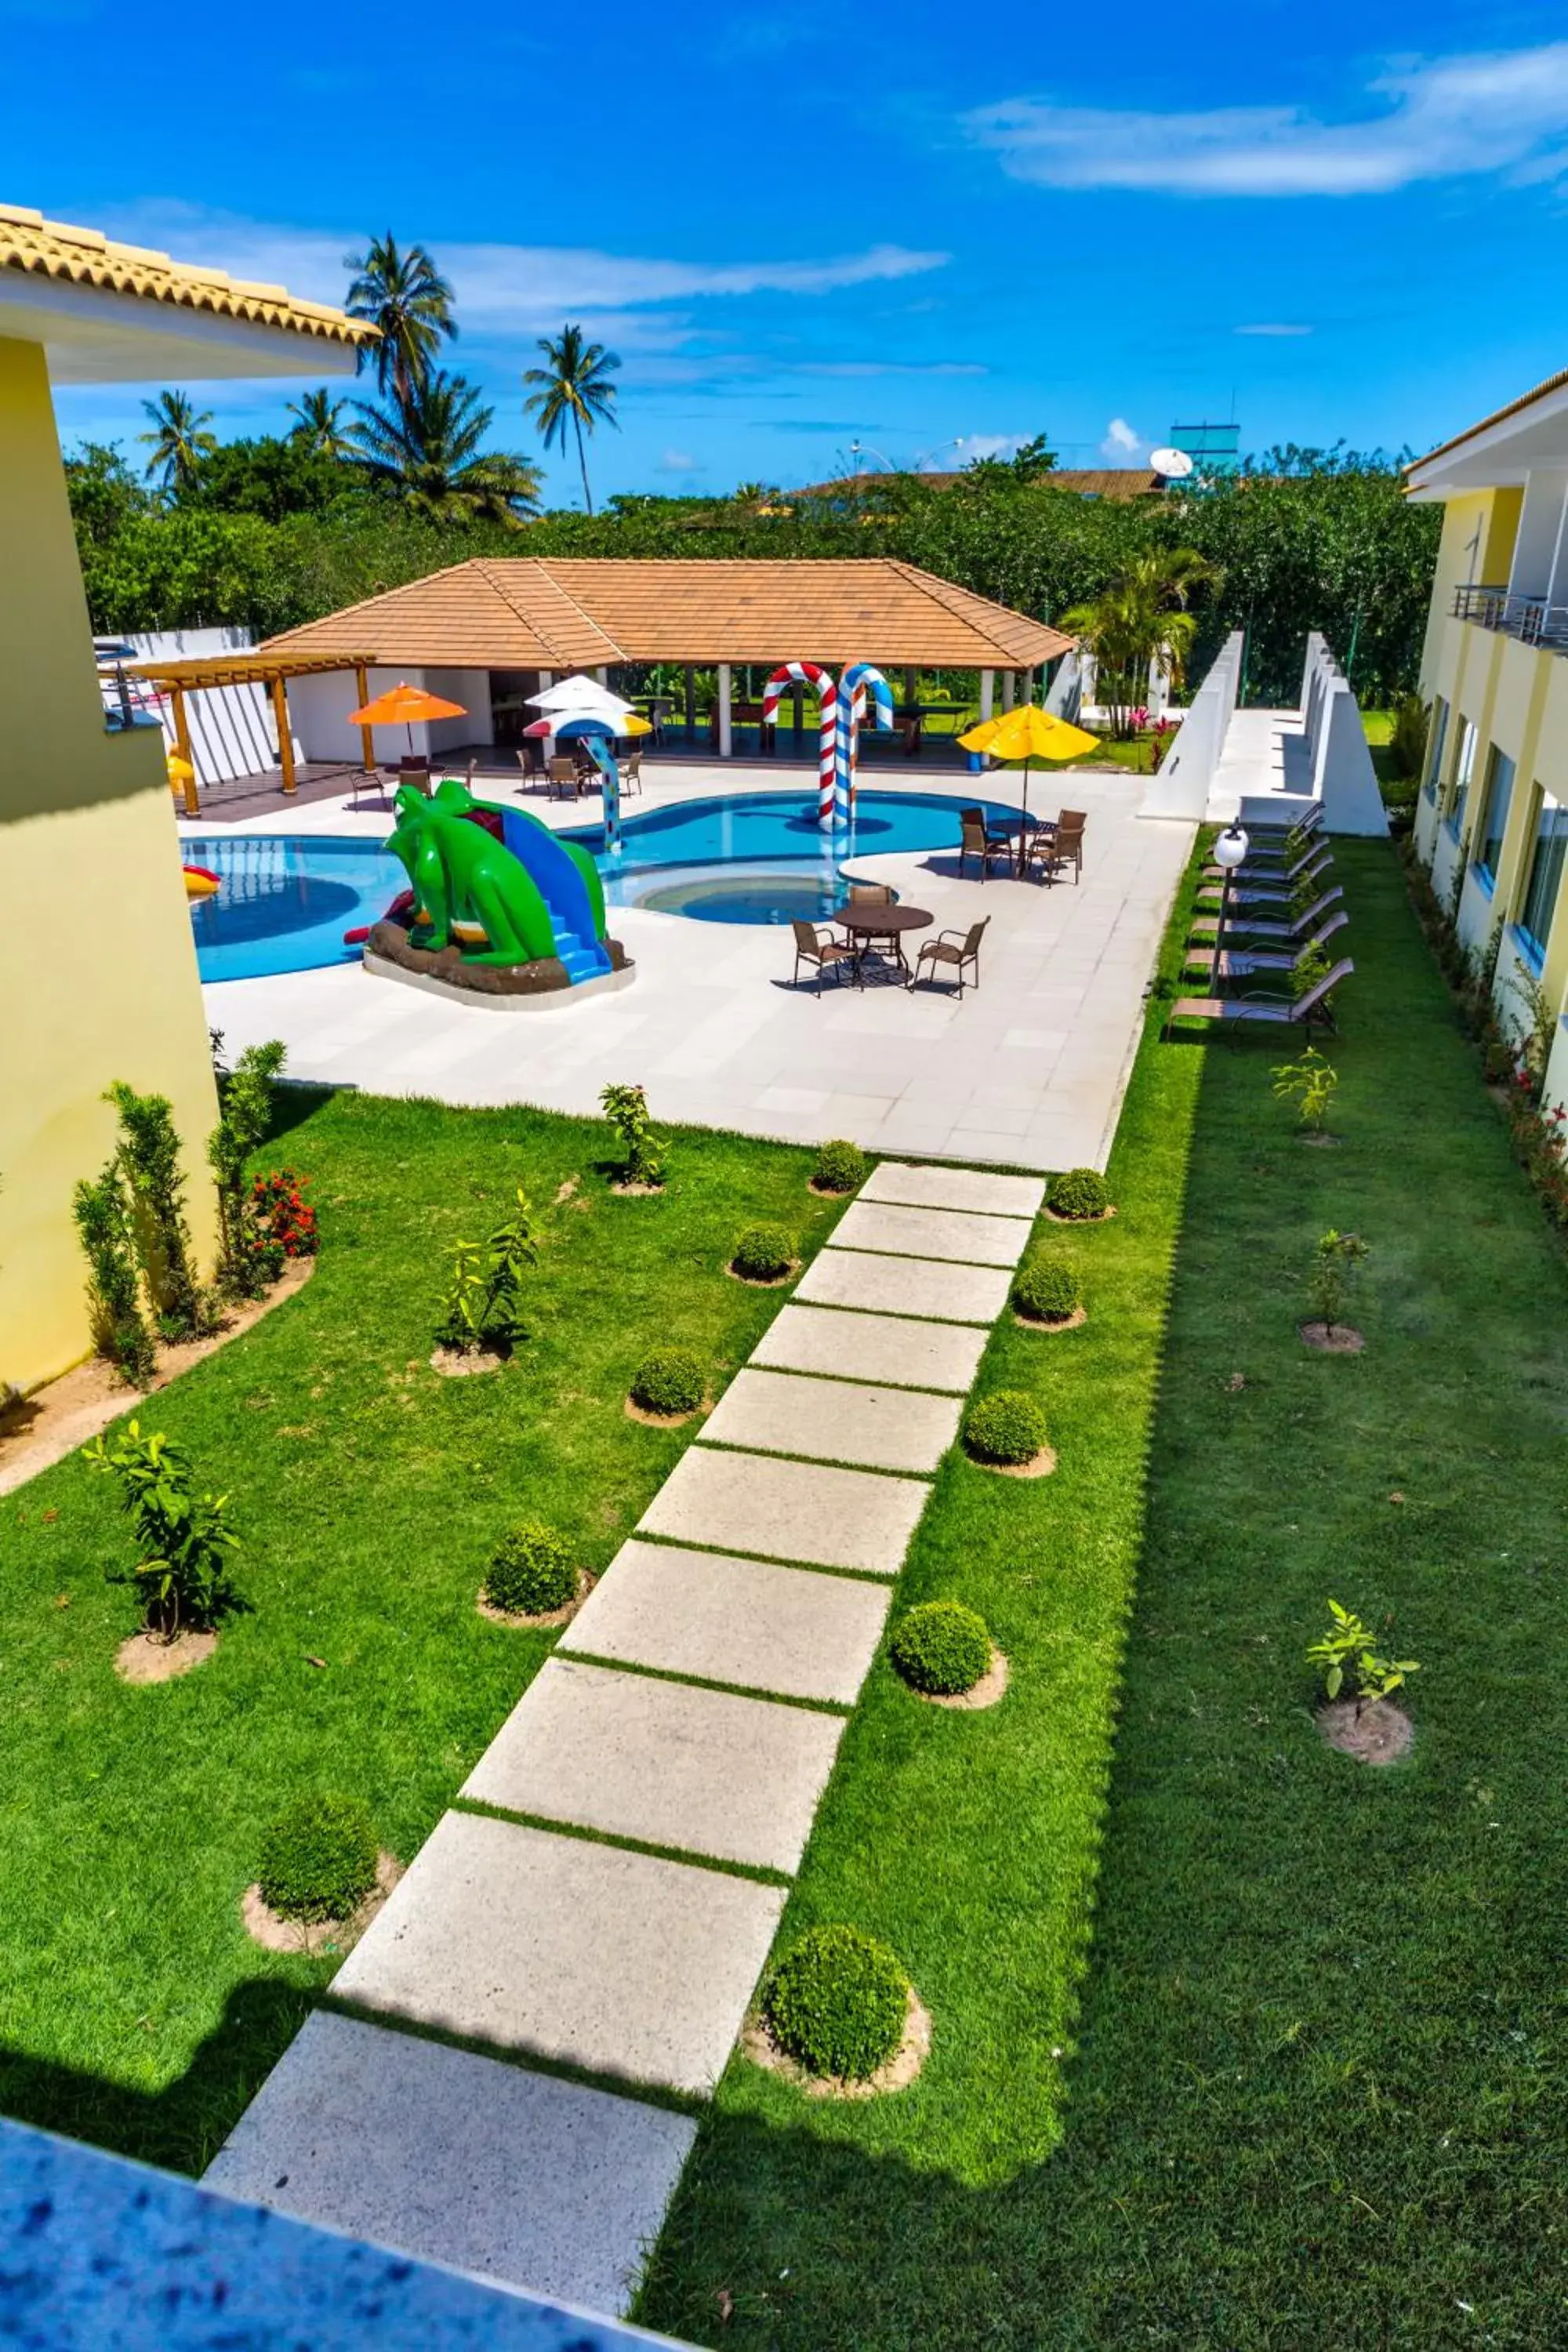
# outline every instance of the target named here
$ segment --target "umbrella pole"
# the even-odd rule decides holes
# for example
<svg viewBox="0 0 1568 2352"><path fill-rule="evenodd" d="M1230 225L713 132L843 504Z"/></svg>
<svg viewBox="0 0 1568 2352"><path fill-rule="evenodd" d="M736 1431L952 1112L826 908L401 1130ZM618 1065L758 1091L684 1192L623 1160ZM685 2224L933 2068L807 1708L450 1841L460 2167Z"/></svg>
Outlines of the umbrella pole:
<svg viewBox="0 0 1568 2352"><path fill-rule="evenodd" d="M1023 792L1016 870L1017 877L1022 878L1026 869L1026 835L1030 761L1026 756L1023 774Z"/></svg>

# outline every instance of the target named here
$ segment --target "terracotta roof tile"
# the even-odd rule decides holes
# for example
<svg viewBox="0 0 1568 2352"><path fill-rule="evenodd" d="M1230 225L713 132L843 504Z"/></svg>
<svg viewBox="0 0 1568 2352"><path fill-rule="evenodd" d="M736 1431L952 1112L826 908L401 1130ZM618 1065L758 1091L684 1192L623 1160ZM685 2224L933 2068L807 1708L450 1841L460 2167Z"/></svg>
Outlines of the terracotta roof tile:
<svg viewBox="0 0 1568 2352"><path fill-rule="evenodd" d="M380 667L554 668L665 661L772 663L793 657L959 667L1024 667L1053 658L1073 642L1059 632L905 563L888 559L778 561L485 558L472 560L268 640L268 648L309 654L371 650Z"/></svg>
<svg viewBox="0 0 1568 2352"><path fill-rule="evenodd" d="M376 330L331 307L292 297L280 286L236 280L218 269L177 263L165 254L112 241L98 231L47 220L38 211L0 205L0 268L286 330L353 347L376 339Z"/></svg>

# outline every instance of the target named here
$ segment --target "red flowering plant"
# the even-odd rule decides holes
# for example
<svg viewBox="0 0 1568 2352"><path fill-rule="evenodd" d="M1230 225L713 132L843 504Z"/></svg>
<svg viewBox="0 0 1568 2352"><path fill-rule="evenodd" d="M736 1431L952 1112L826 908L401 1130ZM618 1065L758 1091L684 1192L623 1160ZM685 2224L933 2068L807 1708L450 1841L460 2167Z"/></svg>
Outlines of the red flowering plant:
<svg viewBox="0 0 1568 2352"><path fill-rule="evenodd" d="M320 1245L316 1211L304 1196L310 1180L298 1176L292 1169L281 1169L255 1179L250 1198L251 1221L258 1249L280 1273L284 1261L314 1255Z"/></svg>

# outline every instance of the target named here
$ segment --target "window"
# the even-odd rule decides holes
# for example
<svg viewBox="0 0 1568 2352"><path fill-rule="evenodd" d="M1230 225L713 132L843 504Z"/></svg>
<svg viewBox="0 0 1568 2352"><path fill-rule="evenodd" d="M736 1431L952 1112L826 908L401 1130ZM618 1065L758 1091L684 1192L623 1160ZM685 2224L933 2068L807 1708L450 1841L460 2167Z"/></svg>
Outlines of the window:
<svg viewBox="0 0 1568 2352"><path fill-rule="evenodd" d="M1568 843L1568 810L1542 793L1540 799L1524 898L1518 927L1523 941L1537 967L1543 961L1560 888Z"/></svg>
<svg viewBox="0 0 1568 2352"><path fill-rule="evenodd" d="M1435 799L1441 775L1449 714L1449 705L1439 697L1435 701L1426 777L1426 790L1428 800Z"/></svg>
<svg viewBox="0 0 1568 2352"><path fill-rule="evenodd" d="M1494 746L1489 752L1484 797L1477 831L1479 845L1474 864L1489 885L1495 884L1507 828L1516 763Z"/></svg>
<svg viewBox="0 0 1568 2352"><path fill-rule="evenodd" d="M1478 740L1478 731L1474 723L1461 716L1461 731L1447 820L1452 832L1457 838L1462 830L1465 809L1472 776Z"/></svg>

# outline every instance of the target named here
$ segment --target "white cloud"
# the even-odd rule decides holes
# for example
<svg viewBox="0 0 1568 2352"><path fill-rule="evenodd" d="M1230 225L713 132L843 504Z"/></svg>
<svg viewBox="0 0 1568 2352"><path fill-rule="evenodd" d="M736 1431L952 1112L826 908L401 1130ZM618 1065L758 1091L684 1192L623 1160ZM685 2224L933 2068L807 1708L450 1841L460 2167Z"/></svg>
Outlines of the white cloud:
<svg viewBox="0 0 1568 2352"><path fill-rule="evenodd" d="M1152 446L1126 419L1117 415L1110 422L1100 447L1100 454L1114 463L1145 462Z"/></svg>
<svg viewBox="0 0 1568 2352"><path fill-rule="evenodd" d="M671 448L664 451L658 462L658 470L663 473L678 476L687 476L707 470L693 455Z"/></svg>
<svg viewBox="0 0 1568 2352"><path fill-rule="evenodd" d="M1008 458L1026 446L1029 436L1021 435L1001 436L975 435L955 437L949 446L953 453L955 469L961 469L977 461L991 458Z"/></svg>
<svg viewBox="0 0 1568 2352"><path fill-rule="evenodd" d="M1288 323L1266 322L1238 325L1232 330L1233 333L1239 336L1270 338L1294 338L1309 336L1315 331L1310 325Z"/></svg>
<svg viewBox="0 0 1568 2352"><path fill-rule="evenodd" d="M678 262L610 254L594 249L431 240L436 259L453 284L460 325L469 332L491 336L538 333L573 317L637 338L636 313L675 302L767 293L814 296L917 275L943 267L949 256L882 243L858 254L823 259L721 263ZM221 267L236 277L284 284L296 295L340 304L347 284L344 257L363 250L364 232L293 228L170 202L155 202L120 212L105 224L112 236L173 251L180 258Z"/></svg>
<svg viewBox="0 0 1568 2352"><path fill-rule="evenodd" d="M1117 187L1197 195L1329 196L1384 194L1422 181L1501 172L1520 180L1557 179L1568 170L1568 40L1526 49L1395 64L1366 87L1358 114L1327 121L1295 102L1168 113L1058 105L1025 96L973 110L963 119L970 136L1000 155L1005 169L1017 178L1062 188Z"/></svg>

